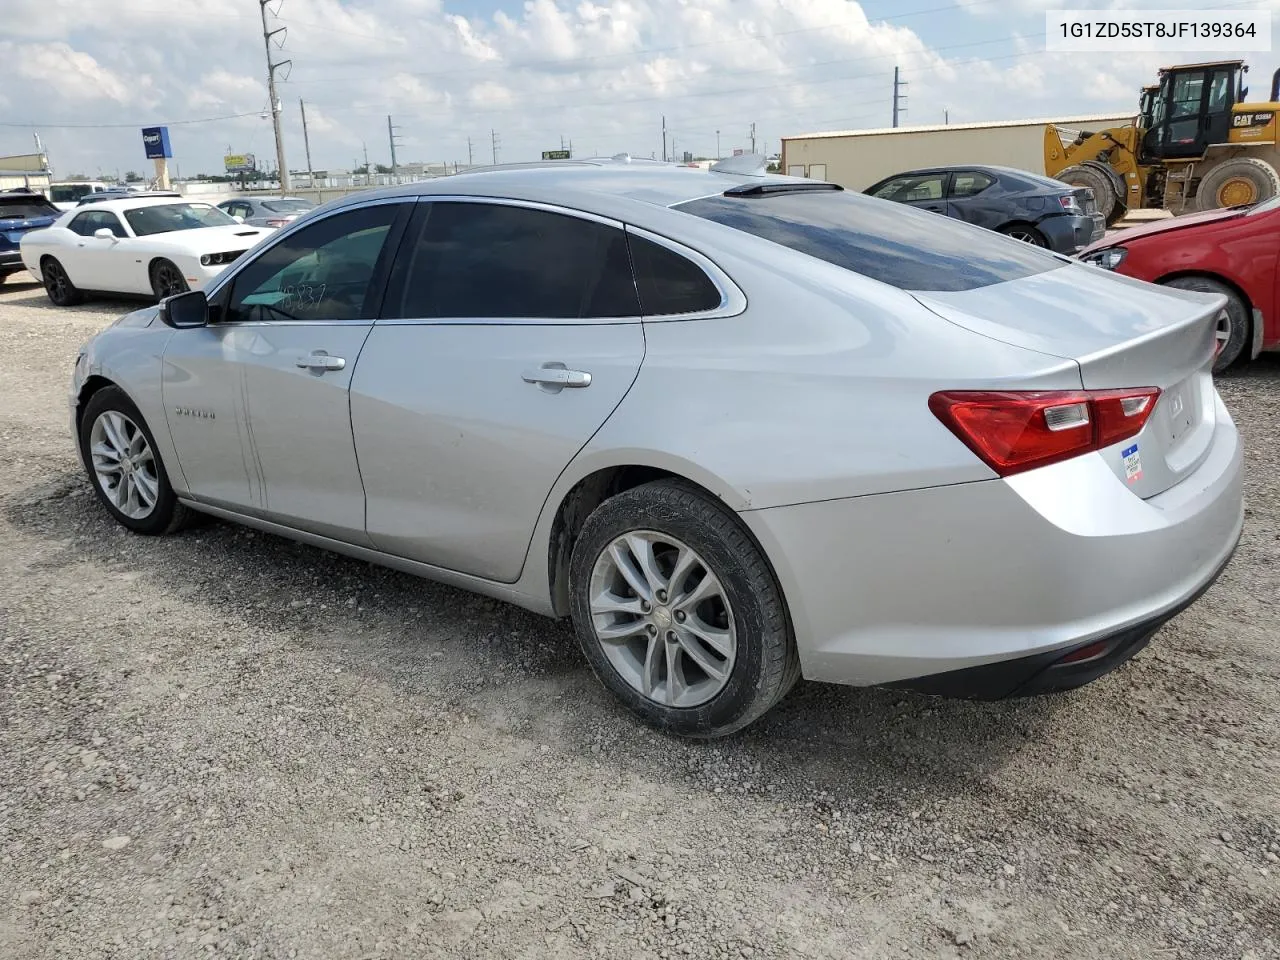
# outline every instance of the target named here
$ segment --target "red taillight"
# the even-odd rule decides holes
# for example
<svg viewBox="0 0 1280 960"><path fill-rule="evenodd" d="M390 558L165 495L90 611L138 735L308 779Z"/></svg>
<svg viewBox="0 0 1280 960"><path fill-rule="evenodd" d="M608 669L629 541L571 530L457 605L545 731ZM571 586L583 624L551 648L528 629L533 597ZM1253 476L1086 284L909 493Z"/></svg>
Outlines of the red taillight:
<svg viewBox="0 0 1280 960"><path fill-rule="evenodd" d="M1065 460L1118 442L1138 433L1149 417L1159 393L1158 388L1137 388L1121 390L1078 391L945 391L930 396L929 405L934 414L999 475L1005 476Z"/></svg>
<svg viewBox="0 0 1280 960"><path fill-rule="evenodd" d="M272 227L281 227L290 222L288 219L268 219L265 225Z"/></svg>

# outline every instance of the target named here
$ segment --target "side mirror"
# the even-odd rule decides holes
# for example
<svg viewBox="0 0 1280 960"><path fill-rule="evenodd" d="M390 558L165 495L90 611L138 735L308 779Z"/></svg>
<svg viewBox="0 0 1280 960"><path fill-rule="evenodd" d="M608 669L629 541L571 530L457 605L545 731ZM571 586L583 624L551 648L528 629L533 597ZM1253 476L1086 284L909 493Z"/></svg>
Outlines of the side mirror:
<svg viewBox="0 0 1280 960"><path fill-rule="evenodd" d="M210 309L206 294L202 291L197 290L174 295L160 301L159 316L162 322L175 329L183 329L203 327L208 325L210 317Z"/></svg>
<svg viewBox="0 0 1280 960"><path fill-rule="evenodd" d="M242 224L245 222L245 218L241 215L235 215L231 218L238 223Z"/></svg>
<svg viewBox="0 0 1280 960"><path fill-rule="evenodd" d="M93 234L94 238L102 240L116 240L117 238L113 231L108 228L99 228Z"/></svg>

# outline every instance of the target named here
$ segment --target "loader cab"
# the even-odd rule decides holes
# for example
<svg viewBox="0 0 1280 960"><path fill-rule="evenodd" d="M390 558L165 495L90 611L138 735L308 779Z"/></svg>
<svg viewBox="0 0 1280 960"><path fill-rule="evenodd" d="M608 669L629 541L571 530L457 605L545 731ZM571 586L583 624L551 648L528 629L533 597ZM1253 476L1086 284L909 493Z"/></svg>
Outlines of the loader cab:
<svg viewBox="0 0 1280 960"><path fill-rule="evenodd" d="M1244 98L1243 79L1247 68L1242 61L1235 60L1172 67L1161 70L1159 87L1151 97L1150 120L1142 145L1143 158L1151 161L1190 160L1202 157L1210 145L1227 143L1231 126L1232 107ZM1145 90L1142 103L1146 106L1147 97Z"/></svg>

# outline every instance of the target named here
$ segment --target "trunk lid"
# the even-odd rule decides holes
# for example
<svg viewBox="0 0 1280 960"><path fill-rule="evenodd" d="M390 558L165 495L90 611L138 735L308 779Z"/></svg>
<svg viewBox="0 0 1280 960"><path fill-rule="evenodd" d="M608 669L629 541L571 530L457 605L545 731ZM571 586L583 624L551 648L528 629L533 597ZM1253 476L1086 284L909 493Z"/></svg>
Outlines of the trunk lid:
<svg viewBox="0 0 1280 960"><path fill-rule="evenodd" d="M47 227L53 223L62 213L38 195L16 194L0 194L0 248L5 250L18 249L22 236L30 231Z"/></svg>
<svg viewBox="0 0 1280 960"><path fill-rule="evenodd" d="M1101 451L1102 457L1137 496L1147 498L1164 491L1194 470L1208 453L1215 423L1215 397L1211 372L1216 340L1216 319L1226 302L1223 297L1154 286L1084 265L1074 264L1024 278L966 291L914 293L916 299L942 318L993 340L1076 361L1084 389L1093 390L1158 386L1162 390L1150 419L1138 436Z"/></svg>

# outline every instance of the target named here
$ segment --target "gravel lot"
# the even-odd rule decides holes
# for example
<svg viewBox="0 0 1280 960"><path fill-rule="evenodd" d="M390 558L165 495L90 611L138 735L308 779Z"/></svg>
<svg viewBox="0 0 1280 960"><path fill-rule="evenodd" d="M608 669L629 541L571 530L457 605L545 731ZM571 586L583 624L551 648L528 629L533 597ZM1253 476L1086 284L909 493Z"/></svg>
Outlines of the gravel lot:
<svg viewBox="0 0 1280 960"><path fill-rule="evenodd" d="M1223 580L1125 669L1069 696L991 705L805 684L741 737L709 746L666 740L625 717L592 678L567 627L444 587L219 523L162 541L127 535L94 501L67 438L65 393L78 344L131 305L106 301L60 311L22 274L0 289L0 688L0 958L233 957L237 958L604 957L1043 958L1280 957L1280 430L1280 357L1271 357L1220 385L1247 439L1250 513L1242 546Z"/></svg>

